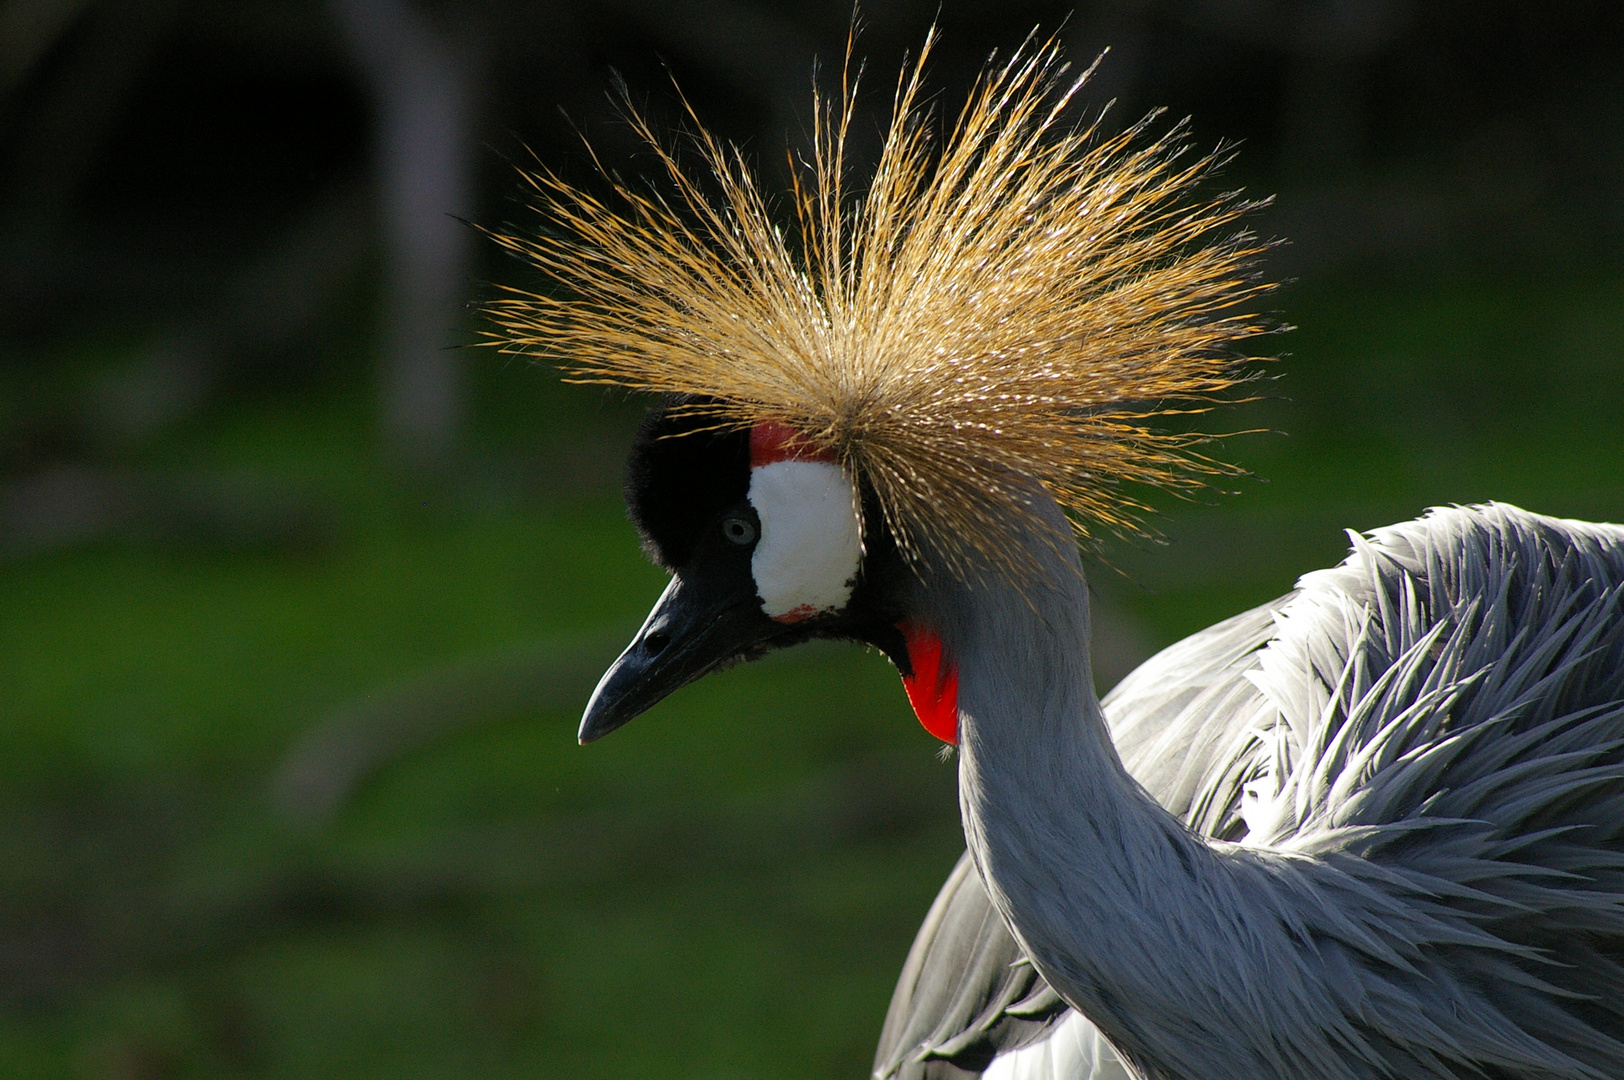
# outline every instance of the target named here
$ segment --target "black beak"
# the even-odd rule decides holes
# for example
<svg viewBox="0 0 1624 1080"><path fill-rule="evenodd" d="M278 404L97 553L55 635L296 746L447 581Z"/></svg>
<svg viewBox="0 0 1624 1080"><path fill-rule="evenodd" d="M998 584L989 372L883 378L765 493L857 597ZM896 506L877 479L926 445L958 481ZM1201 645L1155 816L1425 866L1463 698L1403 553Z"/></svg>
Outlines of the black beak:
<svg viewBox="0 0 1624 1080"><path fill-rule="evenodd" d="M680 574L675 575L632 642L604 674L584 711L578 738L582 744L597 740L643 713L668 695L727 662L753 650L790 629L766 617L752 589L717 589L714 582L687 580Z"/></svg>

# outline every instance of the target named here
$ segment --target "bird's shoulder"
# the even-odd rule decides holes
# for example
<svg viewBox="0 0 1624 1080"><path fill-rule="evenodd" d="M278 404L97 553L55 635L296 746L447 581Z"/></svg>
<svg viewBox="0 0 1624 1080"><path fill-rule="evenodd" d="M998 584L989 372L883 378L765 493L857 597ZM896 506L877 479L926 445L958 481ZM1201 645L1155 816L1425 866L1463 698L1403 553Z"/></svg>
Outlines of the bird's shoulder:
<svg viewBox="0 0 1624 1080"><path fill-rule="evenodd" d="M1303 836L1330 821L1379 825L1407 821L1449 781L1444 765L1452 762L1456 779L1491 766L1508 748L1489 731L1523 732L1542 723L1551 735L1570 720L1624 698L1624 528L1538 516L1504 504L1435 508L1421 518L1350 536L1352 551L1338 566L1304 575L1295 591L1178 642L1136 669L1105 700L1106 714L1125 766L1156 799L1201 835L1262 845ZM1428 746L1454 740L1459 753L1427 758L1432 773L1422 777L1412 759Z"/></svg>
<svg viewBox="0 0 1624 1080"><path fill-rule="evenodd" d="M1543 517L1504 504L1432 509L1425 517L1350 537L1354 550L1339 566L1303 576L1293 597L1274 614L1275 632L1245 677L1261 694L1260 720L1238 735L1229 757L1249 762L1250 774L1238 777L1249 842L1272 843L1334 827L1394 825L1444 814L1443 792L1463 790L1472 778L1555 754L1565 744L1600 746L1610 739L1605 713L1624 704L1624 528ZM1455 800L1457 813L1481 811L1486 804ZM1233 791L1210 791L1205 797L1218 802Z"/></svg>

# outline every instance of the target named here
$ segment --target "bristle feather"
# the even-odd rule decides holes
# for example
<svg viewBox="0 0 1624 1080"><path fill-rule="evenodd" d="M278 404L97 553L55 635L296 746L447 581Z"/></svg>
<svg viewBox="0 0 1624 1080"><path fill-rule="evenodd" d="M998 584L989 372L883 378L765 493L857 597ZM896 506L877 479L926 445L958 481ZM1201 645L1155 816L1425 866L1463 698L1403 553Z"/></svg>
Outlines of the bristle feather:
<svg viewBox="0 0 1624 1080"><path fill-rule="evenodd" d="M634 108L627 120L653 153L669 191L635 189L603 170L619 209L540 168L524 175L552 229L534 236L495 233L495 239L558 281L561 295L508 289L489 304L499 347L559 360L571 381L704 397L718 425L787 424L868 482L903 554L918 560L928 551L955 573L1007 572L1018 578L1032 568L1011 524L1042 528L1027 504L1036 482L1067 509L1081 538L1098 530L1133 531L1148 509L1122 485L1188 489L1236 470L1192 451L1205 436L1155 430L1146 422L1227 402L1250 375L1235 349L1270 326L1244 307L1269 288L1250 269L1265 246L1244 232L1218 236L1257 206L1234 191L1199 202L1191 191L1229 158L1227 149L1186 162L1187 124L1148 138L1155 113L1119 134L1103 135L1098 123L1066 127L1070 105L1092 69L1067 84L1057 43L1030 41L979 79L940 150L933 149L923 75L935 32L899 75L883 148L866 193L851 201L844 189L846 140L858 93L849 52L838 101L816 98L812 153L789 190L793 224L782 227L742 153L707 132L684 100L705 179L692 174Z"/></svg>

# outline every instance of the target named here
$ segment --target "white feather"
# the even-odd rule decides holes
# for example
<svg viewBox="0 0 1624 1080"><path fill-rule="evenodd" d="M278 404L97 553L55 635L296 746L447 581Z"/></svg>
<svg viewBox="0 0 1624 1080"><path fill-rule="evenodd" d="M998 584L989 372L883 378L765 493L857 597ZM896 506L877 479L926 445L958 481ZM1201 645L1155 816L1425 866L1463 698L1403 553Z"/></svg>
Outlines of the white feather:
<svg viewBox="0 0 1624 1080"><path fill-rule="evenodd" d="M1135 1080L1093 1024L1079 1013L1072 1012L1053 1029L1043 1040L997 1057L983 1075L983 1080Z"/></svg>
<svg viewBox="0 0 1624 1080"><path fill-rule="evenodd" d="M788 460L753 467L748 497L760 520L760 536L752 558L752 572L765 613L771 618L792 622L817 613L841 610L851 598L861 557L860 536L852 484L838 464L812 461Z"/></svg>

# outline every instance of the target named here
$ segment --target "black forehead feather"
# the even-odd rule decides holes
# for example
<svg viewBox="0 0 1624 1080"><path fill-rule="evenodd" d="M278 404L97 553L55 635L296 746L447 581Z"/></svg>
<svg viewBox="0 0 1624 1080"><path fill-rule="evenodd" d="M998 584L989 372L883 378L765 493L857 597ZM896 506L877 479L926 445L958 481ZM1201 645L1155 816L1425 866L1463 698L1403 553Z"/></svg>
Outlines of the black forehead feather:
<svg viewBox="0 0 1624 1080"><path fill-rule="evenodd" d="M749 439L747 430L711 431L716 419L685 410L673 413L674 406L695 404L698 399L670 397L645 417L632 447L627 468L624 491L629 516L641 536L650 558L670 570L686 565L700 533L722 510L745 499L749 483Z"/></svg>

